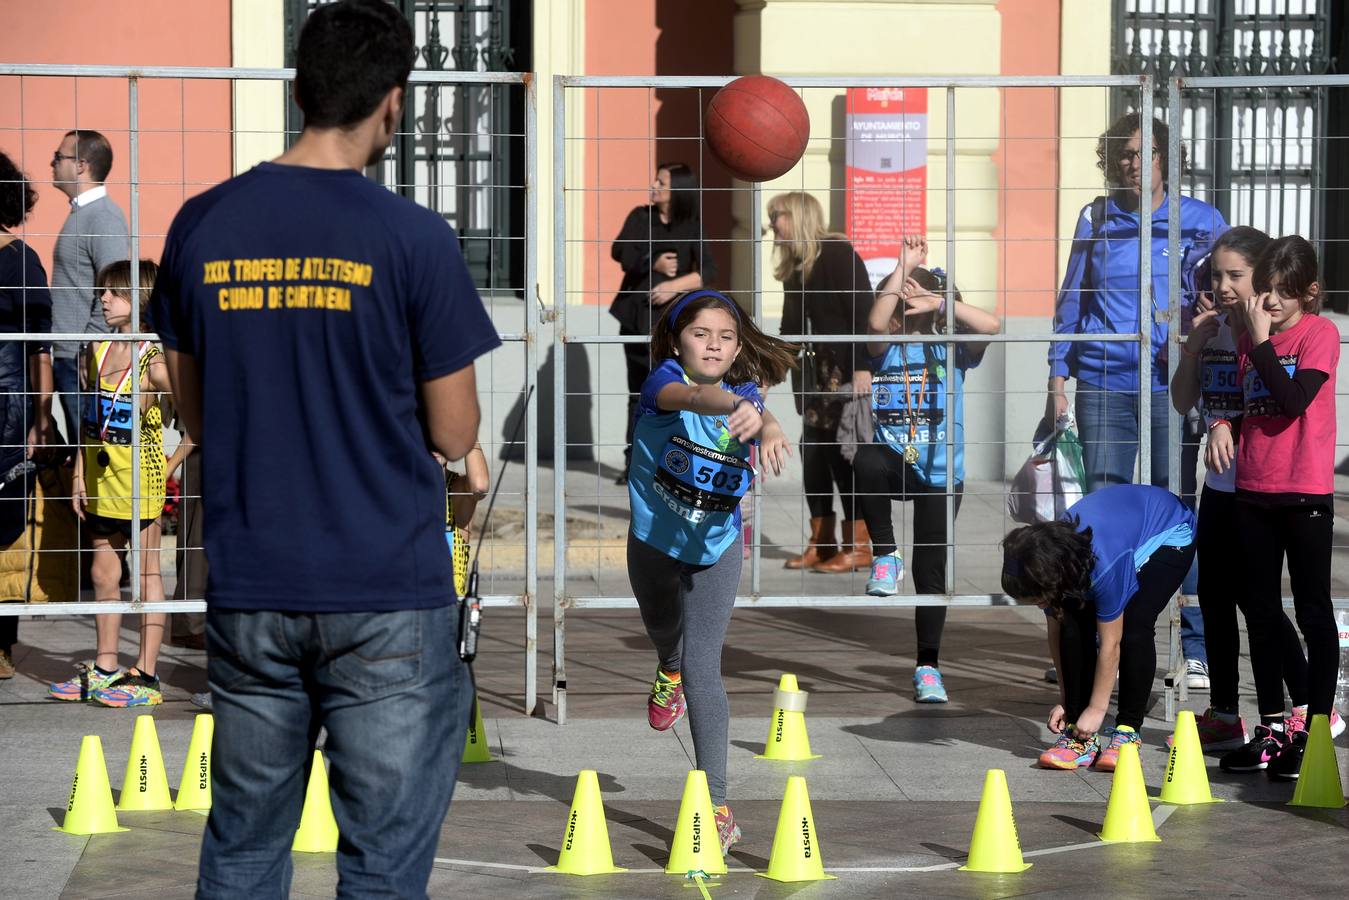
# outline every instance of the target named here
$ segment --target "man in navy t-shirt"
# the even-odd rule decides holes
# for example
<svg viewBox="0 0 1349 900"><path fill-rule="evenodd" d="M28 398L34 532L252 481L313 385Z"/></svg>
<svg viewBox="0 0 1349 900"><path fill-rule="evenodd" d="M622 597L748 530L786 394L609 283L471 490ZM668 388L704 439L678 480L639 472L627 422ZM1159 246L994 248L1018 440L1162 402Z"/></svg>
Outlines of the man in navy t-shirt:
<svg viewBox="0 0 1349 900"><path fill-rule="evenodd" d="M163 340L183 422L201 448L208 612L209 679L214 702L213 803L201 854L198 897L272 896L289 888L291 839L300 818L314 739L324 727L334 810L343 840L338 849L339 894L423 895L454 784L472 698L466 670L458 657L452 569L443 538L445 481L431 451L458 460L474 445L479 419L473 362L500 344L445 220L363 177L361 169L380 160L399 121L414 50L410 27L394 7L376 0L347 0L316 8L298 40L295 98L305 115L305 130L288 152L185 203L169 232L153 300L153 320Z"/></svg>

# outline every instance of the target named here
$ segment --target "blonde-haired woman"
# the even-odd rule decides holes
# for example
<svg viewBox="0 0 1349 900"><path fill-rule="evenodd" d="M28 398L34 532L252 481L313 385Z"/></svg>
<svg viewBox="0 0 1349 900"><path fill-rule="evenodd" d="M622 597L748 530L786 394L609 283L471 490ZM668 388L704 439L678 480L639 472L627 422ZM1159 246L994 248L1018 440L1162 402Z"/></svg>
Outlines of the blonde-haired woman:
<svg viewBox="0 0 1349 900"><path fill-rule="evenodd" d="M869 536L854 499L853 468L842 455L836 434L846 395L840 388L850 383L854 394L870 395L871 372L864 342L854 343L808 343L799 383L794 376L797 407L803 418L802 453L804 487L811 519L811 538L803 554L785 562L788 569L810 568L817 572L838 573L868 569L872 562ZM874 291L862 259L843 235L826 231L824 213L817 199L804 192L786 192L770 199L767 218L775 240L775 275L785 289L782 334L865 335ZM843 515L841 549L835 544L834 489L838 489Z"/></svg>

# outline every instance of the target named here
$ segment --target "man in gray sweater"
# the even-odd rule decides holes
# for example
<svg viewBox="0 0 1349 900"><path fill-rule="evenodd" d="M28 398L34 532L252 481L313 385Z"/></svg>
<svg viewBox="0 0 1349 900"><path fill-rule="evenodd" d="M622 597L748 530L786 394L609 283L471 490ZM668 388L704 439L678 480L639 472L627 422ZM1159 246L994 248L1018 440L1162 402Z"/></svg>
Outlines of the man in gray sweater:
<svg viewBox="0 0 1349 900"><path fill-rule="evenodd" d="M97 273L111 263L130 258L129 230L124 212L109 198L104 183L112 167L113 153L107 138L95 130L73 130L66 133L52 160L53 184L70 198L71 211L55 243L51 278L52 332L99 334L109 332L95 288ZM79 445L79 379L78 366L79 342L57 342L53 344L54 387L60 393L68 444Z"/></svg>

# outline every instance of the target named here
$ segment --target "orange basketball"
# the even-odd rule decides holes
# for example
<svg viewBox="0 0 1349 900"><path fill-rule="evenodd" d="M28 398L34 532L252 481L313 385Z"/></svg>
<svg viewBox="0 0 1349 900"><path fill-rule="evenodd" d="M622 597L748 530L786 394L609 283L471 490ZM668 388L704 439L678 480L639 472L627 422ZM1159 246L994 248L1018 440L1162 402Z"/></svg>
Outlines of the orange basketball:
<svg viewBox="0 0 1349 900"><path fill-rule="evenodd" d="M768 76L752 75L739 78L722 87L710 101L704 118L704 133L709 147L715 157L739 179L755 182L774 179L789 171L800 159L805 150L809 134L809 116L802 98L782 81Z"/></svg>

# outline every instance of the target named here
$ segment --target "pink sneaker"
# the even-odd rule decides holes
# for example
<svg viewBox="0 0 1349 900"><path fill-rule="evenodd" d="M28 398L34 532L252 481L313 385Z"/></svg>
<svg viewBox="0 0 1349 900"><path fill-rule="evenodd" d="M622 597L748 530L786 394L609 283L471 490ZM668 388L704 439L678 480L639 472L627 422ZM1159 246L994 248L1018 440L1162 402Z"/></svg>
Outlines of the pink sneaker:
<svg viewBox="0 0 1349 900"><path fill-rule="evenodd" d="M652 686L648 701L648 720L651 727L659 732L670 729L685 715L686 705L679 673L670 676L663 669L659 669Z"/></svg>
<svg viewBox="0 0 1349 900"><path fill-rule="evenodd" d="M1141 747L1141 738L1135 729L1127 726L1118 726L1111 732L1109 744L1101 751L1095 762L1095 768L1102 771L1113 772L1116 768L1120 751L1123 745L1127 743L1135 743Z"/></svg>
<svg viewBox="0 0 1349 900"><path fill-rule="evenodd" d="M1330 731L1332 739L1339 737L1346 729L1346 723L1335 708L1332 708L1329 718ZM1298 720L1300 730L1307 730L1310 726L1310 719L1307 706L1303 705L1292 708L1290 720ZM1289 731L1297 730L1290 725Z"/></svg>
<svg viewBox="0 0 1349 900"><path fill-rule="evenodd" d="M1244 746L1249 739L1243 720L1238 716L1235 722L1228 722L1219 717L1211 707L1195 720L1202 750L1208 752L1233 750ZM1169 735L1165 741L1169 748L1173 743L1173 735Z"/></svg>
<svg viewBox="0 0 1349 900"><path fill-rule="evenodd" d="M1071 727L1067 727L1058 737L1054 744L1039 756L1038 765L1043 768L1069 770L1090 767L1096 759L1100 749L1099 736L1095 735L1084 741L1072 736Z"/></svg>
<svg viewBox="0 0 1349 900"><path fill-rule="evenodd" d="M728 805L714 807L714 817L723 854L729 851L730 847L742 840L742 831L736 823L733 815L729 809Z"/></svg>

